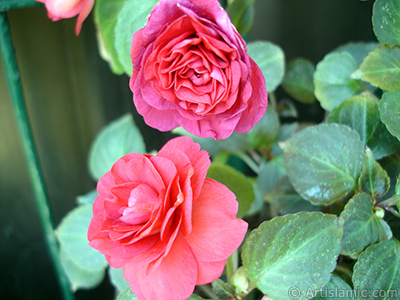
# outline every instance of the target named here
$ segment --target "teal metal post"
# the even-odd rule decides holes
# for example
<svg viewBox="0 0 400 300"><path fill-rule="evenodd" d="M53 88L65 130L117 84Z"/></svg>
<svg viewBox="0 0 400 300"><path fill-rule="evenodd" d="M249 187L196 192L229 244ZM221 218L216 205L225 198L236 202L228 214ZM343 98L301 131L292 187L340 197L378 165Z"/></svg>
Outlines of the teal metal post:
<svg viewBox="0 0 400 300"><path fill-rule="evenodd" d="M5 12L0 12L0 48L4 64L5 71L8 82L12 103L20 133L29 172L36 202L46 241L50 256L53 263L62 293L64 300L73 300L74 296L70 288L68 279L63 270L59 259L57 238L54 231L54 227L48 203L48 198L45 187L44 181L34 143L34 141L30 126L26 107L20 79L20 75L17 64L11 37L8 20Z"/></svg>

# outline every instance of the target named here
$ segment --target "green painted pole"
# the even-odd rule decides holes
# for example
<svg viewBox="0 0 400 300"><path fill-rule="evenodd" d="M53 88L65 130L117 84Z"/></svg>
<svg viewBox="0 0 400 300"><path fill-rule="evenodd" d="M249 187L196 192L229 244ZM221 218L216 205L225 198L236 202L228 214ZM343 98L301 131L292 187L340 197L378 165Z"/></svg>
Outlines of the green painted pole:
<svg viewBox="0 0 400 300"><path fill-rule="evenodd" d="M39 162L34 143L34 141L30 126L22 89L19 72L12 42L8 20L5 12L0 12L0 48L4 64L5 71L8 82L12 103L20 133L24 152L34 192L35 199L43 229L49 253L54 266L64 300L73 300L74 296L70 288L68 279L65 274L60 263L58 252L58 244L50 211L43 177L41 171Z"/></svg>

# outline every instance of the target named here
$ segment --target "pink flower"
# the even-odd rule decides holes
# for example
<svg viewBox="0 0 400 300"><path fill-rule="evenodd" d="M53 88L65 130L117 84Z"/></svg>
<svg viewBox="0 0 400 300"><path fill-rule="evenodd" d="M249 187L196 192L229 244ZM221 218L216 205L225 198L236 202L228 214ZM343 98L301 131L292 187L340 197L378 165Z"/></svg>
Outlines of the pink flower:
<svg viewBox="0 0 400 300"><path fill-rule="evenodd" d="M134 94L134 102L138 111L148 125L162 131L167 131L181 126L192 134L202 137L212 137L216 139L227 138L235 131L242 133L249 131L261 118L266 110L268 97L264 78L260 69L248 55L245 43L232 24L227 14L220 6L217 0L161 0L153 8L147 24L133 35L131 53L133 72L130 82L130 87Z"/></svg>
<svg viewBox="0 0 400 300"><path fill-rule="evenodd" d="M130 282L131 289L139 299L157 300L164 299L172 300L187 299L193 292L195 286L215 281L222 273L227 259L240 245L247 230L247 223L236 217L238 206L235 196L227 187L220 183L205 177L210 164L208 153L200 150L200 146L187 137L179 137L168 142L156 156L131 153L119 159L107 173L99 180L97 190L99 195L94 202L93 215L88 232L89 245L102 253L113 268L122 268L125 279Z"/></svg>
<svg viewBox="0 0 400 300"><path fill-rule="evenodd" d="M91 11L93 7L95 0L35 0L38 2L44 3L46 7L48 13L48 17L53 21L57 21L63 19L71 18L79 14L77 22L75 31L76 35L79 35L83 22L87 17Z"/></svg>

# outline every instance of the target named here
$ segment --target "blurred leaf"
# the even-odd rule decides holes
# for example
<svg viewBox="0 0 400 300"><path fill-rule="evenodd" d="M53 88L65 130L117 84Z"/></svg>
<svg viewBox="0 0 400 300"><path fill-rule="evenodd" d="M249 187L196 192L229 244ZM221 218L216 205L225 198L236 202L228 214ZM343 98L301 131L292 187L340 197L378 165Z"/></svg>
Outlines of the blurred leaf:
<svg viewBox="0 0 400 300"><path fill-rule="evenodd" d="M237 200L239 203L239 209L237 215L239 218L244 216L248 212L255 197L252 184L250 180L244 175L233 168L227 165L223 165L218 163L211 163L211 164L206 177L211 178L227 186L236 196Z"/></svg>
<svg viewBox="0 0 400 300"><path fill-rule="evenodd" d="M293 123L286 123L281 125L279 129L278 135L276 139L276 141L273 145L271 151L271 155L274 156L278 156L278 155L283 153L283 149L278 144L285 141L295 134L299 127L299 124L296 122Z"/></svg>
<svg viewBox="0 0 400 300"><path fill-rule="evenodd" d="M382 121L385 125L390 133L398 139L400 140L400 91L395 91L389 92L384 93L380 102L379 103L380 116Z"/></svg>
<svg viewBox="0 0 400 300"><path fill-rule="evenodd" d="M75 291L79 289L90 289L95 287L99 285L102 281L104 277L105 273L105 268L103 267L97 270L95 269L91 270L85 269L81 267L72 259L69 256L63 249L60 249L60 262L71 284L72 291Z"/></svg>
<svg viewBox="0 0 400 300"><path fill-rule="evenodd" d="M285 60L284 53L280 47L270 42L262 41L255 41L247 44L248 53L251 58L257 63L261 70L264 76L266 83L267 91L272 92L276 89L283 80L285 65Z"/></svg>
<svg viewBox="0 0 400 300"><path fill-rule="evenodd" d="M287 214L296 213L302 211L316 211L320 210L320 207L312 204L304 199L295 191L290 182L288 177L285 176L279 179L274 187L269 193L265 195L265 199L278 213L283 215Z"/></svg>
<svg viewBox="0 0 400 300"><path fill-rule="evenodd" d="M119 293L116 299L117 300L138 300L136 296L133 293L130 287L129 286L124 289L124 290Z"/></svg>
<svg viewBox="0 0 400 300"><path fill-rule="evenodd" d="M382 300L399 299L400 291L400 245L399 241L395 239L385 240L377 244L368 247L364 252L359 255L358 260L354 266L353 280L354 290L363 291L367 296L361 299L369 300L382 299ZM379 291L379 297L375 294Z"/></svg>
<svg viewBox="0 0 400 300"><path fill-rule="evenodd" d="M337 106L344 100L350 98L359 93L364 89L363 85L359 80L351 79L350 75L357 69L358 65L350 54L345 52L340 53L332 53L325 56L323 60L318 63L314 75L315 95L321 105L325 110L330 111Z"/></svg>
<svg viewBox="0 0 400 300"><path fill-rule="evenodd" d="M361 42L351 42L340 46L330 53L335 53L346 52L350 54L353 58L356 63L357 66L360 66L365 57L369 54L368 53L376 49L379 45L379 43L375 43L373 42L369 43Z"/></svg>
<svg viewBox="0 0 400 300"><path fill-rule="evenodd" d="M370 195L374 198L381 198L388 191L390 183L390 179L387 174L385 170L380 166L378 162L375 161L373 154L370 149L366 148L366 160L363 168L360 175L359 180L359 186L362 191Z"/></svg>
<svg viewBox="0 0 400 300"><path fill-rule="evenodd" d="M97 190L95 189L83 195L77 196L77 204L80 205L93 204L94 202L94 201L98 195Z"/></svg>
<svg viewBox="0 0 400 300"><path fill-rule="evenodd" d="M256 182L258 187L262 191L264 195L268 193L272 190L279 179L286 175L285 162L283 158L283 154L275 157L268 161L262 161L260 165L260 170L258 174Z"/></svg>
<svg viewBox="0 0 400 300"><path fill-rule="evenodd" d="M130 54L132 39L134 33L144 27L147 22L147 16L149 16L153 6L159 1L157 0L148 0L144 1L132 0L127 0L118 16L117 23L115 29L115 39L114 43L120 63L121 63L126 74L130 76L132 75L132 62Z"/></svg>
<svg viewBox="0 0 400 300"><path fill-rule="evenodd" d="M344 197L352 192L357 184L356 182L363 166L365 158L364 150L364 146L358 134L346 126L335 124L319 124L321 125L307 128L299 132L286 141L284 152L287 173L294 188L302 197L314 204L330 204Z"/></svg>
<svg viewBox="0 0 400 300"><path fill-rule="evenodd" d="M373 7L373 15L372 17L373 29L379 41L384 44L391 45L400 45L400 30L399 26L400 22L400 2L397 0L377 0Z"/></svg>
<svg viewBox="0 0 400 300"><path fill-rule="evenodd" d="M251 130L244 134L249 136L250 149L269 149L272 144L275 140L278 134L279 130L279 119L273 107L269 107L264 115L259 122L255 124L255 125ZM226 141L221 141L223 143ZM229 144L227 140L226 142Z"/></svg>
<svg viewBox="0 0 400 300"><path fill-rule="evenodd" d="M117 51L114 46L115 32L115 27L117 23L117 18L123 6L128 0L115 0L111 1L107 0L96 0L96 4L94 7L94 16L95 22L97 26L97 33L98 41L100 52L104 60L105 60L109 63L112 70L115 74L122 74L124 71L123 67L120 63L118 57Z"/></svg>
<svg viewBox="0 0 400 300"><path fill-rule="evenodd" d="M302 103L310 104L315 102L313 77L315 69L314 65L310 61L300 58L292 61L288 64L284 78L282 84L282 86L287 93L292 97Z"/></svg>
<svg viewBox="0 0 400 300"><path fill-rule="evenodd" d="M71 259L80 267L88 271L93 270L105 269L108 265L103 254L90 247L87 237L87 233L90 221L92 217L92 205L82 205L84 206L79 206L68 213L62 220L56 230L56 234L60 243L60 246L67 255Z"/></svg>
<svg viewBox="0 0 400 300"><path fill-rule="evenodd" d="M249 32L251 28L253 23L254 13L254 4L255 0L232 0L234 1L229 1L228 6L226 10L232 22L235 26L239 33L243 36Z"/></svg>
<svg viewBox="0 0 400 300"><path fill-rule="evenodd" d="M379 162L382 167L387 173L390 179L390 186L389 191L378 201L382 201L386 199L391 198L394 194L395 196L395 187L400 171L400 158L398 154L397 153L390 156L384 158L379 161Z"/></svg>
<svg viewBox="0 0 400 300"><path fill-rule="evenodd" d="M115 288L120 292L124 290L125 288L129 286L129 282L126 281L123 276L123 270L122 268L118 269L112 268L114 267L109 267L108 272L110 280L110 281Z"/></svg>
<svg viewBox="0 0 400 300"><path fill-rule="evenodd" d="M396 90L400 89L400 48L386 46L384 47L378 48L368 54L359 68L355 72L351 74L351 78L358 79L368 82L375 86L385 90Z"/></svg>
<svg viewBox="0 0 400 300"><path fill-rule="evenodd" d="M253 230L245 242L242 253L243 265L248 275L250 284L255 286L272 299L287 300L292 300L289 289L295 287L299 289L299 295L296 299L307 299L306 294L309 289L316 290L329 282L331 274L336 265L336 260L340 252L340 242L343 232L342 225L336 216L319 213L310 213L302 212L295 215L288 215L263 222L257 229Z"/></svg>
<svg viewBox="0 0 400 300"><path fill-rule="evenodd" d="M333 274L329 282L326 286L322 287L321 291L318 294L314 299L315 300L355 300L354 296L355 294L350 286L342 279L338 276L334 274Z"/></svg>
<svg viewBox="0 0 400 300"><path fill-rule="evenodd" d="M340 216L344 221L344 232L342 240L342 246L341 253L349 256L355 259L361 251L363 251L365 247L385 239L390 239L392 235L390 228L385 221L375 215L374 208L371 197L366 194L362 193L356 195L348 202Z"/></svg>
<svg viewBox="0 0 400 300"><path fill-rule="evenodd" d="M292 101L288 99L283 99L278 102L277 109L279 116L287 118L297 118L298 116L297 108L296 107Z"/></svg>
<svg viewBox="0 0 400 300"><path fill-rule="evenodd" d="M90 173L95 180L97 180L111 169L112 165L120 158L126 154L132 152L143 153L146 151L143 139L130 114L127 114L122 117L112 122L102 129L100 133L96 137L91 147L88 160Z"/></svg>
<svg viewBox="0 0 400 300"><path fill-rule="evenodd" d="M346 125L357 131L360 136L363 143L371 149L376 159L380 159L393 153L400 149L400 142L398 141L389 133L380 119L377 99L371 94L368 91L344 101L332 111L327 119L328 123L336 123Z"/></svg>

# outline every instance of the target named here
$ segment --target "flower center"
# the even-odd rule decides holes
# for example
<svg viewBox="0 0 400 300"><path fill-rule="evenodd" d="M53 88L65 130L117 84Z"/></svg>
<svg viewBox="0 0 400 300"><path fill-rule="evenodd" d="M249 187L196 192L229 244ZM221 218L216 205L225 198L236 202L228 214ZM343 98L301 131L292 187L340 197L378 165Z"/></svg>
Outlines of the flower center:
<svg viewBox="0 0 400 300"><path fill-rule="evenodd" d="M157 200L158 196L156 192L152 188L146 184L140 184L131 191L130 196L128 200L128 206L122 211L122 215L120 218L120 220L128 224L133 225L137 225L145 223L150 219L152 211L153 211L154 205Z"/></svg>

